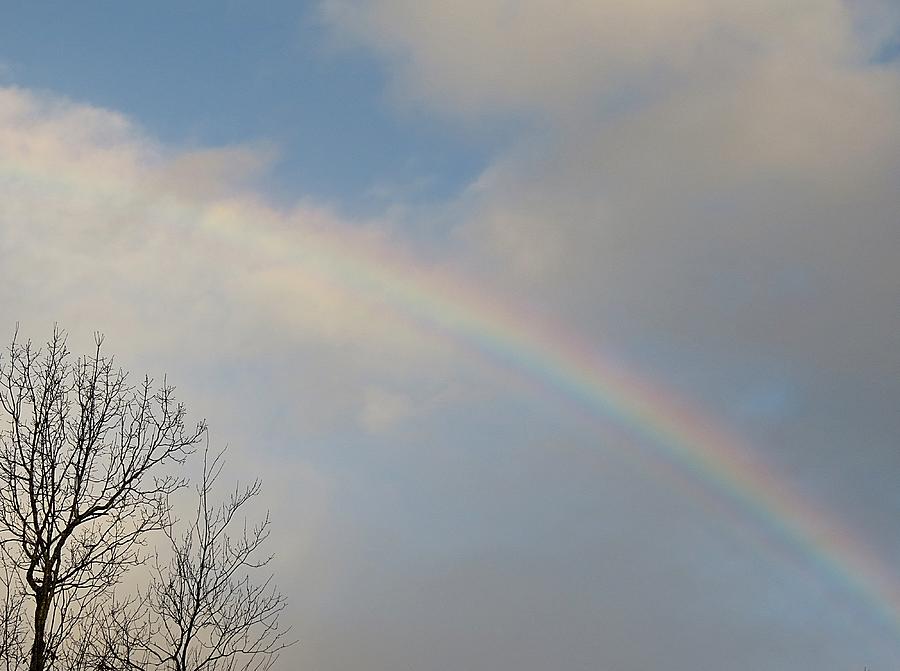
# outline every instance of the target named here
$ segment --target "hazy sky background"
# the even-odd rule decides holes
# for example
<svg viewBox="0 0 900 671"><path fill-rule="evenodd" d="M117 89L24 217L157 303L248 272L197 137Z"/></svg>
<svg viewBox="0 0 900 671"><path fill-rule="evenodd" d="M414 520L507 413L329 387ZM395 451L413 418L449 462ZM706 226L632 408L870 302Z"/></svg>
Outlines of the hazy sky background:
<svg viewBox="0 0 900 671"><path fill-rule="evenodd" d="M568 0L394 0L254 3L29 3L6 7L0 30L0 332L44 338L58 321L80 350L99 329L126 369L168 375L195 416L208 418L215 444L229 444L232 477L262 476L272 512L278 581L291 600L289 618L301 643L283 656L279 668L325 671L592 670L641 671L891 669L900 665L900 627L877 615L869 599L765 522L713 495L697 478L671 478L648 438L608 416L590 417L553 389L396 309L391 294L367 287L353 260L390 260L413 283L432 273L602 349L737 435L814 507L849 528L900 577L900 6L890 0Z"/></svg>

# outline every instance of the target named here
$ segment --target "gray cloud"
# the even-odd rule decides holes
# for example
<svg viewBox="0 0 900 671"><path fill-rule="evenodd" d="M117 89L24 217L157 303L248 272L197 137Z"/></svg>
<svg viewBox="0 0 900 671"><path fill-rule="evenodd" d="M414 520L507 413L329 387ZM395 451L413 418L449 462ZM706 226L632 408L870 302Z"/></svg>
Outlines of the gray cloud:
<svg viewBox="0 0 900 671"><path fill-rule="evenodd" d="M612 343L749 436L804 492L858 529L892 562L898 555L896 475L900 470L896 400L900 395L900 283L897 179L900 168L900 70L875 58L897 28L896 8L872 2L667 3L573 3L562 9L547 3L457 3L451 11L439 3L384 0L370 3L328 1L325 11L344 33L380 52L391 66L395 94L471 126L517 116L528 120L518 138L454 204L465 221L454 231L472 270L599 342ZM764 608L754 622L746 611L737 616L715 596L696 597L718 614L710 621L695 611L671 624L656 596L687 588L681 577L652 584L633 576L622 579L629 588L607 600L617 617L649 617L652 641L605 640L598 619L571 611L555 615L561 623L598 622L594 639L571 640L559 666L585 669L603 659L616 668L821 667L861 664L859 649L870 644L827 643L795 612ZM697 564L695 577L725 559L719 547ZM678 645L664 640L704 635L718 643ZM549 596L543 616L530 632L553 629ZM539 656L553 645L546 641L533 649L534 669L549 664ZM513 657L492 663L501 668L533 668ZM630 509L631 534L651 533ZM654 550L630 552L629 557L651 556L671 568ZM481 653L486 657L514 647L508 641ZM642 631L636 619L620 626L627 633ZM795 593L782 607L805 609ZM692 599L681 592L671 602L683 606ZM722 616L734 627L717 630ZM685 545L667 538L669 550ZM485 584L503 584L495 573ZM554 572L546 565L542 585Z"/></svg>

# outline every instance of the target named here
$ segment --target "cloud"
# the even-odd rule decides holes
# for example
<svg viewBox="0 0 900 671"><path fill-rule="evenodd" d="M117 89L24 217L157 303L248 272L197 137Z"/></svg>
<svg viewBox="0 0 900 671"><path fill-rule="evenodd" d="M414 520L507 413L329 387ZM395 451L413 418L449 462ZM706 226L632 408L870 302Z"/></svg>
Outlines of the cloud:
<svg viewBox="0 0 900 671"><path fill-rule="evenodd" d="M374 433L386 431L411 415L413 411L413 404L411 399L403 394L376 387L371 387L366 391L365 398L360 420L364 427L369 431Z"/></svg>
<svg viewBox="0 0 900 671"><path fill-rule="evenodd" d="M781 357L797 357L815 366L896 370L897 312L891 306L900 278L891 257L898 244L893 214L898 206L895 184L900 162L900 72L873 59L898 26L896 11L881 2L795 1L735 2L647 0L629 3L596 1L567 3L565 10L545 2L461 2L450 9L438 2L327 0L323 11L342 34L385 55L398 89L441 113L477 123L499 115L529 115L543 123L524 127L511 148L501 153L456 203L467 219L456 231L482 268L492 271L500 282L600 336L630 323L637 332L724 348L748 347Z"/></svg>
<svg viewBox="0 0 900 671"><path fill-rule="evenodd" d="M458 262L585 336L628 353L745 434L814 500L826 501L890 558L896 557L897 491L880 475L900 470L896 444L900 421L887 400L900 396L900 313L897 309L900 281L897 177L900 173L900 69L877 56L898 34L897 10L888 3L772 0L748 2L547 2L431 2L326 0L323 10L344 39L371 49L386 63L394 95L446 118L466 132L470 126L503 127L514 138L449 207L461 217L454 232L461 251ZM623 651L617 666L691 668L715 665L686 651L649 653L641 635L641 651L611 640L607 650ZM716 654L734 664L761 665L749 652L776 635L765 631L786 613L772 609L755 630L749 623ZM816 638L801 624L792 639L767 650L767 657L798 668L819 668L795 643ZM748 400L761 390L791 390L765 419L747 412ZM651 596L634 594L635 602L610 596L618 614L631 603L644 615ZM651 630L671 632L669 620ZM648 630L635 622L623 631ZM681 582L675 577L655 595Z"/></svg>
<svg viewBox="0 0 900 671"><path fill-rule="evenodd" d="M438 2L406 0L325 0L323 14L345 39L368 45L387 58L401 93L425 103L441 113L471 117L498 114L579 115L599 104L608 106L694 81L699 76L721 80L732 77L760 55L785 60L855 61L870 54L873 45L857 41L847 6L837 0L764 0L750 4L736 0L643 0L625 3L608 0L574 0L561 8L545 1L463 0L450 8Z"/></svg>
<svg viewBox="0 0 900 671"><path fill-rule="evenodd" d="M641 332L655 332L683 340L737 348L740 343L826 366L860 363L892 367L898 316L890 306L899 275L890 257L898 242L892 214L900 204L893 183L900 165L900 79L895 72L875 69L849 73L817 70L795 73L762 71L732 85L674 97L625 119L588 123L534 141L522 151L500 158L464 196L471 216L460 232L487 268L493 268L512 285L586 323L593 315L598 334L629 321Z"/></svg>
<svg viewBox="0 0 900 671"><path fill-rule="evenodd" d="M169 159L159 175L159 181L156 186L161 192L192 198L200 196L213 197L224 197L261 178L274 162L278 151L273 146L262 144L257 146L248 146L208 148L178 152Z"/></svg>
<svg viewBox="0 0 900 671"><path fill-rule="evenodd" d="M380 286L364 273L392 267L398 279L414 265L411 249L385 223L344 221L323 205L305 200L285 209L273 206L254 187L273 156L270 146L247 146L183 150L156 142L121 114L51 96L8 87L0 90L0 257L5 281L0 289L10 332L14 320L33 330L57 321L76 333L107 332L111 343L120 342L152 359L154 354L179 352L181 365L249 359L264 367L297 351L314 377L327 366L330 389L308 395L310 422L331 422L342 413L352 415L363 397L361 378L380 370L414 370L424 356L437 369L454 351L398 314ZM298 385L286 376L276 376L289 386ZM417 264L418 272L429 273L428 266Z"/></svg>

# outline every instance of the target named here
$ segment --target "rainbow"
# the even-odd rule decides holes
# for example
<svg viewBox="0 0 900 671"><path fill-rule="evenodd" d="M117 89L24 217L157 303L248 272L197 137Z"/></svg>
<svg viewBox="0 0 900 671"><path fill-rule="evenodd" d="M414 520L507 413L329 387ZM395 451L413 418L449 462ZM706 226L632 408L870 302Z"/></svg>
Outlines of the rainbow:
<svg viewBox="0 0 900 671"><path fill-rule="evenodd" d="M423 329L440 333L492 362L525 374L528 378L577 404L578 408L606 420L611 418L655 445L656 459L669 474L674 470L704 484L717 501L726 500L742 515L761 522L786 544L800 551L807 561L807 567L822 571L860 595L892 630L900 633L900 579L867 544L826 510L799 495L789 482L761 460L757 451L666 388L623 366L618 358L556 325L489 295L454 273L428 268L383 246L355 243L329 231L322 231L307 241L307 250L293 252L294 259L362 298L372 298L391 307L396 316ZM258 228L249 229L245 218L232 215L208 217L206 224L215 232L243 243L269 247L274 254L283 241L260 238Z"/></svg>
<svg viewBox="0 0 900 671"><path fill-rule="evenodd" d="M749 446L665 388L623 365L615 356L549 322L486 293L450 269L425 264L379 240L331 225L310 226L298 233L284 230L289 216L257 203L249 206L238 198L206 202L159 192L158 188L102 167L93 171L74 162L63 167L21 155L18 160L0 159L0 180L15 180L43 192L93 192L95 196L152 207L181 222L190 222L192 233L290 268L291 281L308 287L333 286L358 301L388 309L392 317L427 334L437 333L494 363L513 370L577 404L579 410L620 423L652 444L662 468L687 474L743 515L763 522L782 543L801 550L809 568L824 572L855 590L895 631L900 632L900 579L865 543L821 507L803 498Z"/></svg>

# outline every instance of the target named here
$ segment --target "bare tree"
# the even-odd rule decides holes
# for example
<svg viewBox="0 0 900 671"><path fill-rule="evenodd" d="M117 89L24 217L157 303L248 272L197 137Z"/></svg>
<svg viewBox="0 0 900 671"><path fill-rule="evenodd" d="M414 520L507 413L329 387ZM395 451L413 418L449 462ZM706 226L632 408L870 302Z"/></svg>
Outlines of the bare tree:
<svg viewBox="0 0 900 671"><path fill-rule="evenodd" d="M0 611L0 662L3 666L4 671L18 671L26 666L28 659L26 644L27 636L24 618L24 604L26 596L18 576L7 564L0 568L0 580L3 590Z"/></svg>
<svg viewBox="0 0 900 671"><path fill-rule="evenodd" d="M279 621L286 604L284 598L273 585L271 575L256 583L250 578L253 572L264 568L273 559L271 555L257 556L269 534L269 515L252 527L238 515L249 501L260 493L260 483L257 479L245 488L236 487L223 503L216 505L209 499L223 467L223 452L211 459L207 448L204 452L202 479L197 486L198 501L195 513L185 529L179 533L172 527L166 529L168 560L157 558L152 567L149 587L137 597L111 604L97 627L87 634L93 645L89 668L137 671L262 671L271 667L280 651L292 644L287 638L289 630L281 627ZM239 530L235 536L228 533L235 525Z"/></svg>
<svg viewBox="0 0 900 671"><path fill-rule="evenodd" d="M0 364L0 561L9 577L6 606L16 623L10 624L3 644L10 646L8 660L13 658L13 647L22 645L20 594L31 602L26 644L29 671L39 671L71 664L63 658L74 632L94 615L97 605L128 568L143 560L147 533L165 529L169 519L168 497L185 483L180 478L163 474L165 465L184 461L204 435L206 426L185 427L185 407L173 399L173 388L165 383L156 388L148 377L134 387L102 350L102 337L96 336L94 353L72 360L64 334L57 328L44 348L13 340ZM8 587L20 583L21 593Z"/></svg>

